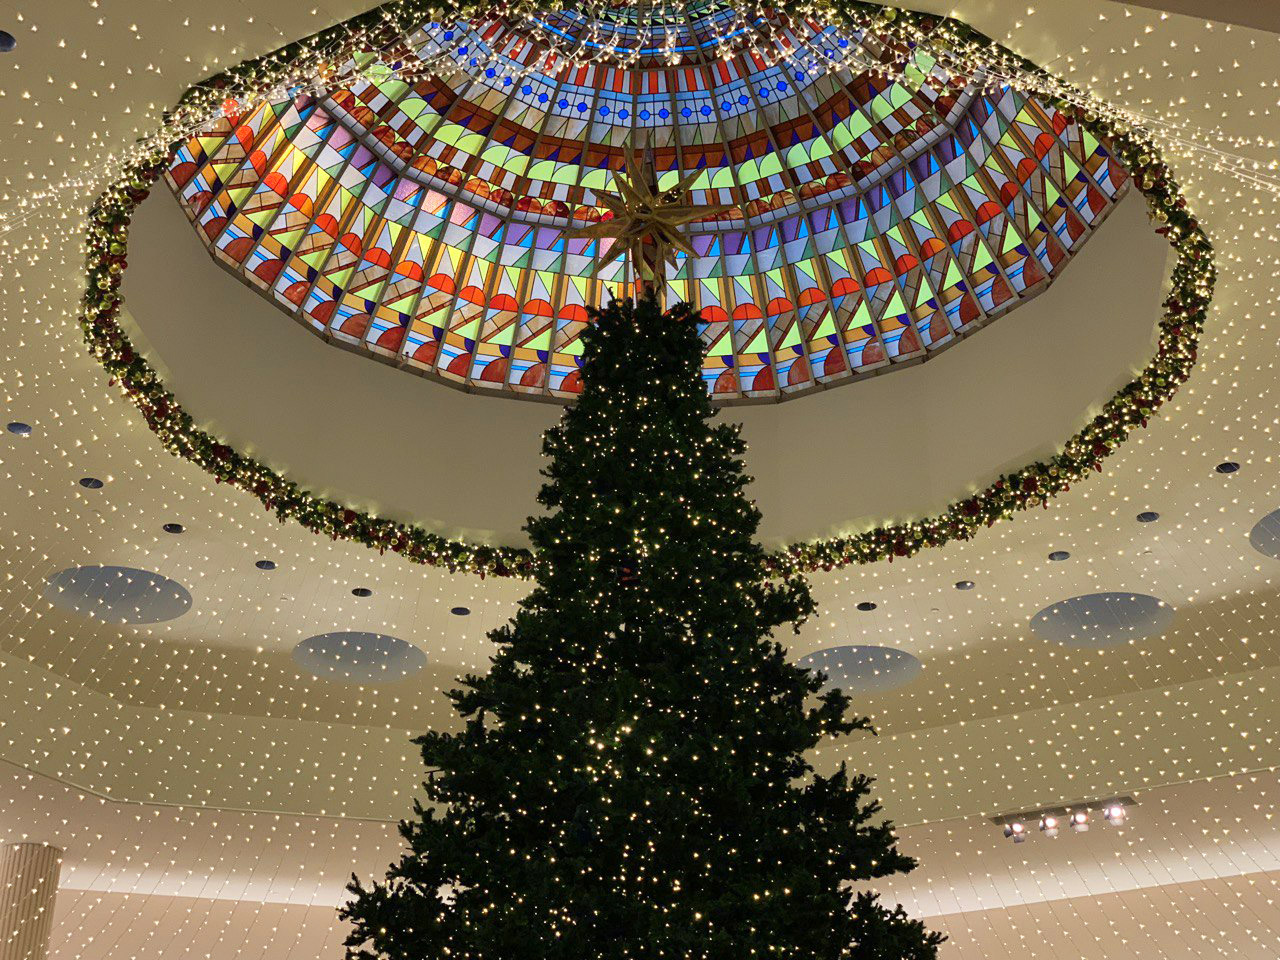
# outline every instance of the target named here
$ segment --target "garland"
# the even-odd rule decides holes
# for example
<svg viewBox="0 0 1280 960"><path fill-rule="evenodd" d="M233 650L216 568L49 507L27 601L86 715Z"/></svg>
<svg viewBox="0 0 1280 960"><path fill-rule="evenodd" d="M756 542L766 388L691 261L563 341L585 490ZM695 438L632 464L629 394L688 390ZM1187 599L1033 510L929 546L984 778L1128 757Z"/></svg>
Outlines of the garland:
<svg viewBox="0 0 1280 960"><path fill-rule="evenodd" d="M1019 511L1041 505L1102 468L1102 461L1161 408L1191 374L1216 279L1212 248L1151 139L1097 104L1081 105L1081 94L961 22L864 3L835 1L830 8L800 10L856 29L870 29L911 47L923 36L940 37L940 48L981 61L998 75L1031 75L1055 92L1044 99L1107 141L1149 203L1151 216L1176 253L1154 358L1055 456L1007 475L929 519L881 527L856 535L791 544L769 558L774 572L831 570L850 564L912 556L922 549L971 538L976 532ZM294 520L316 533L357 542L431 566L486 575L529 577L536 559L527 549L471 544L359 511L317 496L200 429L129 340L118 322L129 226L133 212L164 172L176 142L134 159L90 208L87 231L87 288L80 320L89 349L140 412L167 450L200 466L215 478L252 494L282 521ZM287 81L298 65L322 57L339 61L359 49L378 49L380 39L401 33L405 24L462 16L493 6L474 0L460 0L448 11L416 0L401 0L231 69L186 93L175 112L183 117L207 116L233 91L262 92ZM519 9L549 6L520 2Z"/></svg>

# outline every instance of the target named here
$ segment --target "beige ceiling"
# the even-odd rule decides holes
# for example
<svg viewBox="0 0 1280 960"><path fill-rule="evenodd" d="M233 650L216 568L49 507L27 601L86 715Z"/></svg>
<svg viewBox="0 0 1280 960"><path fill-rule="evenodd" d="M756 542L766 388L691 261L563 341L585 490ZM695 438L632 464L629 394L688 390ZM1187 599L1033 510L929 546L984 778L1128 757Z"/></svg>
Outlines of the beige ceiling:
<svg viewBox="0 0 1280 960"><path fill-rule="evenodd" d="M1170 259L1167 243L1153 233L1142 198L1132 190L1050 288L927 362L790 402L725 409L721 416L743 423L753 495L763 511L762 538L779 542L864 528L877 521L910 519L936 512L1006 471L1053 453L1150 359ZM540 484L540 433L558 419L560 406L465 394L322 341L213 261L166 190L140 207L132 228L124 294L134 329L182 403L205 428L327 496L456 535L507 545L526 542L521 529Z"/></svg>
<svg viewBox="0 0 1280 960"><path fill-rule="evenodd" d="M5 419L32 423L32 437L0 436L0 758L110 796L326 815L396 817L419 776L408 734L449 720L439 690L464 669L485 666L485 631L510 615L522 585L433 572L276 522L252 501L166 454L84 351L73 319L80 280L75 208L90 192L83 184L60 191L61 204L24 209L21 199L124 149L184 87L215 69L356 12L359 2L65 3L0 0L0 23L19 37L18 51L0 60L0 203L9 219L0 269L0 389ZM1275 464L1277 194L1218 173L1212 155L1173 146L1172 160L1220 250L1221 283L1194 379L1171 405L1097 475L1052 505L986 531L977 539L903 561L814 577L822 614L790 643L797 656L831 645L872 642L912 651L926 668L913 684L859 705L877 718L879 739L823 749L823 762L847 755L880 776L891 814L909 824L1280 765L1275 734L1277 564L1251 551L1246 534L1260 516L1280 506ZM1061 4L968 0L947 7L1031 57L1144 114L1177 124L1184 139L1270 163L1277 133L1276 36L1098 0ZM755 447L794 442L797 453L756 468L779 535L905 508L891 497L907 483L945 499L962 476L892 465L846 471L856 490L813 473L814 436L844 430L860 395L917 380L930 418L905 417L896 439L908 447L922 419L934 436L990 438L997 416L1027 408L1041 396L1033 383L975 405L941 388L946 364L1015 336L1034 303L922 368L760 412ZM68 566L112 562L156 570L187 584L196 602L186 617L150 628L116 628L53 610L41 597L45 577ZM1072 653L1035 641L1026 624L1038 610L1070 596L1097 590L1130 590L1159 596L1178 610L1170 633L1105 651ZM401 684L363 689L300 675L288 653L303 636L338 629L376 630L409 639L427 653L429 670ZM546 417L540 407L463 396L401 374L399 381L475 417ZM1100 298L1077 263L1050 293L1097 322ZM421 515L482 530L510 529L523 508L504 499L492 522L482 512ZM1112 377L1133 359L1102 342L1097 366L1063 364L1062 378ZM495 473L491 451L477 451L443 474L455 487ZM341 436L323 436L324 420L312 425L338 467L349 454ZM815 433L787 438L781 420L794 415ZM1110 222L1083 256L1126 234ZM1213 465L1228 457L1244 464L1237 475L1215 475ZM75 481L90 473L107 481L100 491L83 490ZM1152 290L1151 277L1136 269L1134 293ZM229 375L226 363L204 371L209 384ZM1135 524L1135 513L1159 510L1158 524ZM1064 564L1044 559L1054 548L1072 551ZM180 537L160 531L169 520L187 525ZM356 480L337 473L324 482L340 489ZM260 557L280 564L269 574L253 568ZM1104 269L1131 265L1125 248ZM461 603L476 611L467 619L447 613ZM232 283L206 262L210 283ZM375 590L363 601L349 594L355 585ZM975 591L955 591L958 579L976 580Z"/></svg>
<svg viewBox="0 0 1280 960"><path fill-rule="evenodd" d="M1267 960L1274 955L1278 932L1274 907L1280 882L1280 838L1269 817L1280 779L1270 772L1138 792L1127 823L1117 828L1095 820L1089 832L1045 839L1032 828L1029 842L1014 845L987 818L971 817L902 830L900 847L922 862L917 871L878 886L881 896L948 935L942 960L1011 956L1037 958L1136 956L1178 958L1217 956ZM401 845L392 824L107 801L44 778L3 766L0 770L0 842L41 837L65 850L52 939L52 957L203 957L339 956L344 929L334 913L348 874L371 875L397 855Z"/></svg>

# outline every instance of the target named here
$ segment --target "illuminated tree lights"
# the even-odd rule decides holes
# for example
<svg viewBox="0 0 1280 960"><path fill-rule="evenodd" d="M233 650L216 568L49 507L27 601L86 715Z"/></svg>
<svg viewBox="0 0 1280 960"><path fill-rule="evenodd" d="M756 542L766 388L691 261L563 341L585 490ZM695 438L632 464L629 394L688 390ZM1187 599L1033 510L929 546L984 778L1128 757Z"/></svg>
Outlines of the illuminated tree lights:
<svg viewBox="0 0 1280 960"><path fill-rule="evenodd" d="M798 573L774 580L755 534L761 515L745 495L738 428L717 423L700 375L701 347L693 311L684 305L665 313L653 294L638 302L611 303L584 334L584 390L542 444L550 463L538 501L551 512L527 522L538 557L533 589L510 624L489 634L498 649L487 676L467 676L450 696L465 725L459 733L429 733L417 740L428 769L427 800L400 829L410 848L380 884L351 884L349 958L622 958L771 957L810 960L929 960L942 937L850 885L912 869L916 863L897 851L891 823L874 823L880 805L867 799L872 780L840 768L829 777L816 775L804 755L822 739L870 729L868 719L849 716L849 698L818 674L789 664L772 630L802 622L814 609L807 582Z"/></svg>
<svg viewBox="0 0 1280 960"><path fill-rule="evenodd" d="M1055 457L1023 467L928 519L880 527L854 535L792 544L767 558L773 572L808 571L913 555L923 548L966 538L1017 511L1040 505L1091 474L1138 426L1144 426L1190 375L1215 281L1213 250L1148 133L1131 125L1122 112L1090 99L960 22L861 3L782 6L793 15L818 17L892 38L905 46L933 43L954 63L980 64L987 75L1034 82L1049 103L1108 143L1148 201L1150 214L1176 253L1154 358ZM91 210L87 232L87 290L82 321L90 349L141 412L167 449L198 464L217 479L252 493L282 520L294 519L315 532L402 554L415 562L487 575L531 577L537 560L529 550L463 543L410 525L376 517L318 497L197 428L118 324L130 218L171 159L172 143L130 163L123 176L100 197ZM241 98L251 100L296 79L299 65L315 62L320 76L361 50L377 50L402 33L405 25L431 18L460 17L489 7L466 1L443 10L411 0L371 12L261 58L241 64L189 91L171 117L171 136Z"/></svg>

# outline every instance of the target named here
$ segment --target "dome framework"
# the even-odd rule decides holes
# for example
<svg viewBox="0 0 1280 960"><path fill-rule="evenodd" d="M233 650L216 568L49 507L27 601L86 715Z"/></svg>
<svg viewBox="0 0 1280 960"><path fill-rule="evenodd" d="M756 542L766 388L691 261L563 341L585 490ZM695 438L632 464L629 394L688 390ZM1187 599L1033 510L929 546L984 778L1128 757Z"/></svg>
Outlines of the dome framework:
<svg viewBox="0 0 1280 960"><path fill-rule="evenodd" d="M688 301L703 312L704 382L718 401L779 400L926 358L1046 288L1124 194L1129 178L1106 141L1041 99L982 77L955 76L929 52L876 34L744 15L723 3L682 7L600 6L507 20L489 16L450 25L425 23L385 48L355 55L320 91L289 91L248 104L229 98L219 119L177 147L166 178L215 259L316 333L342 346L467 389L541 399L571 399L579 388L579 336L594 305L636 292L636 266L621 245L589 227L613 216L620 174L652 180L660 191L687 184L688 201L709 213L684 228L692 255L679 250L665 270L668 300ZM890 80L878 66L901 65Z"/></svg>

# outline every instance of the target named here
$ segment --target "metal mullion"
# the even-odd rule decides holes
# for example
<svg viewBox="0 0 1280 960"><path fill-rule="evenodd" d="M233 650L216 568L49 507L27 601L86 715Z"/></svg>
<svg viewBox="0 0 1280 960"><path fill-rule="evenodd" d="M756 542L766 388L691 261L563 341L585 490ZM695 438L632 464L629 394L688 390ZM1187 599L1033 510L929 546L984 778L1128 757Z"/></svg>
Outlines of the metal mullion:
<svg viewBox="0 0 1280 960"><path fill-rule="evenodd" d="M352 139L356 147L344 161L341 168L331 177L332 189L327 192L322 201L318 198L313 207L314 214L302 238L304 240L334 194L342 190L341 178L351 166L352 160L358 152L362 144L360 140ZM305 304L324 272L340 239L335 236L319 266L315 268L315 276L308 282L307 289L300 298L296 308L292 313L299 321L304 321ZM351 191L354 203L359 204L368 183L367 179L361 181L359 192ZM341 125L335 116L335 123ZM339 232L343 224L339 224Z"/></svg>
<svg viewBox="0 0 1280 960"><path fill-rule="evenodd" d="M463 259L459 262L462 268L459 273L465 273L470 266L476 233L473 229L469 243L463 252ZM544 123L539 128L538 134L530 150L531 161L538 147L548 124ZM460 285L455 278L455 291L449 307L449 314L452 315L456 305L460 289ZM438 349L432 365L432 372L439 374L442 349ZM562 67L562 76L557 82L556 91L557 95L563 86L565 76L568 71L568 67ZM443 347L443 341L448 332L447 324L441 336L441 347ZM477 205L471 208L483 214L482 208ZM513 195L513 201L511 209L514 215L516 199ZM455 196L454 203L455 208L459 200ZM436 242L444 245L444 240L440 239ZM456 104L461 98L455 99ZM553 103L553 99L548 102ZM453 206L450 211L452 214Z"/></svg>
<svg viewBox="0 0 1280 960"><path fill-rule="evenodd" d="M315 212L307 230L303 235L304 239L324 207L332 197L334 191L343 189L340 181L350 167L352 160L361 146L365 146L364 140L343 121L341 114L346 112L332 100L332 93L327 93L321 102L317 105L317 109L323 108L337 127L341 128L351 135L356 146L341 168L332 178L333 189L328 192L322 201L318 198L313 207ZM332 257L339 238L335 238L329 249L293 313L300 320L304 319L305 304L321 278ZM356 204L360 204L369 181L364 179L359 192L351 191ZM326 339L331 339L331 321L325 325L324 335ZM374 155L378 163L389 166L385 158L379 157L371 148L369 152ZM394 103L399 104L413 87L407 84L408 90ZM379 226L385 221L385 214L378 214ZM394 193L394 182L389 192L388 205ZM405 175L402 173L396 177L397 183ZM362 243L362 259L364 251Z"/></svg>
<svg viewBox="0 0 1280 960"><path fill-rule="evenodd" d="M801 102L813 125L818 134L832 151L831 156L844 158L844 152L837 148L834 142L830 137L829 131L822 126L814 112L813 106L807 94L808 87L803 90L797 89L796 93L797 99ZM809 363L808 341L802 337L802 343L806 362ZM848 241L848 235L844 228L844 221L839 220L841 232L845 237L847 246L853 246ZM831 289L829 275L825 263L821 267L828 277L828 284L827 291L829 297ZM855 183L853 189L856 196L862 196ZM812 363L809 369L816 385L817 377L812 370ZM841 83L840 90L847 90L847 84ZM803 205L797 197L798 204L803 211ZM851 102L857 107L856 101L850 96ZM834 202L825 205L829 207L836 206ZM802 215L808 220L808 211ZM794 268L792 268L792 280L794 283ZM856 255L849 259L856 261ZM879 328L877 324L877 336L879 336ZM831 75L839 77L834 73L828 73ZM794 298L799 300L798 295ZM882 349L885 344L881 343ZM818 256L815 260L822 258ZM800 322L797 316L797 323ZM865 285L863 289L865 293Z"/></svg>
<svg viewBox="0 0 1280 960"><path fill-rule="evenodd" d="M1045 211L1036 208L1029 192L1019 178L1015 169L1011 171L999 149L999 142L992 140L978 124L978 133L990 149L990 154L998 168L1002 170L1008 179L1015 184L1020 194L1029 208L1038 211L1041 221L1046 224L1046 233L1053 237L1054 242L1061 243L1053 233L1043 215ZM1024 234L1022 238L1028 247L1028 255L1039 263L1039 258L1030 244L1030 238ZM1053 281L1052 267L1039 264L1046 272L1046 286ZM1063 247L1063 252L1068 260L1073 255ZM1010 130L1015 126L1014 121L1011 117L1008 122ZM993 111L999 115L998 107ZM1011 220L1011 226L1017 227ZM1061 194L1065 199L1065 194Z"/></svg>
<svg viewBox="0 0 1280 960"><path fill-rule="evenodd" d="M1037 165L1041 167L1042 175L1056 187L1068 210L1075 214L1085 230L1082 241L1091 236L1097 229L1077 213L1067 199L1066 185L1053 177L1049 170L1044 168L1037 158ZM1017 129L1016 117L1010 121L1010 129L1015 137L1023 144L1024 150L1030 158L1035 156L1035 144L1028 144L1024 133ZM1083 162L1076 163L1088 182L1101 191L1096 178L1088 170ZM1026 103L1034 105L1043 110L1035 100L1015 88L1010 87L1014 92L1023 97ZM1053 134L1065 156L1070 153L1068 146L1058 135ZM1132 181L1131 177L1125 188L1125 192ZM1049 130L1042 131L1050 134ZM1119 201L1113 201L1113 205Z"/></svg>
<svg viewBox="0 0 1280 960"><path fill-rule="evenodd" d="M237 165L233 173L219 191L226 194L230 201L231 181L243 171L247 165L251 165L252 150L279 125L279 118L272 107L270 102L264 99L262 109L269 115L255 134L252 147L245 150L245 155ZM234 213L226 217L224 223L215 236L209 238L207 247L211 255L216 256L217 243L224 235L231 224ZM288 144L290 139L286 136L281 143ZM279 147L272 155L272 159L278 155ZM234 127L231 136L234 137ZM198 217L193 222L198 223Z"/></svg>
<svg viewBox="0 0 1280 960"><path fill-rule="evenodd" d="M290 180L288 189L291 196L298 186L305 182L305 178L310 174L312 167L318 167L316 161L308 156L307 162L294 177ZM253 244L241 262L242 265L261 247L262 241L269 233L270 227L278 220L279 206L268 226L263 227L260 235L254 240ZM273 163L278 160L292 148L302 153L301 149L296 147L293 140L286 135L283 140L281 145L268 161L267 167L269 173ZM280 206L286 206L289 198L285 197ZM213 252L215 244L211 240L209 252ZM219 238L225 231L225 225L224 230L219 232ZM319 109L319 103L312 110ZM231 218L227 218L229 227ZM303 119L304 126L307 121Z"/></svg>
<svg viewBox="0 0 1280 960"><path fill-rule="evenodd" d="M709 84L707 88L720 140L725 152L725 157L741 196L745 199L746 194L739 178L737 169L734 163L719 106L712 95L714 91L714 75L701 49L698 49L698 65ZM748 244L750 261L754 267L754 283L757 301L762 300L761 294L764 289L764 281L761 277L762 271L756 255L755 241L749 228L744 204L739 208L743 210L744 234ZM769 364L774 381L774 388L780 398L782 393L778 378L776 358L771 340L766 303L758 305L761 311ZM739 374L739 390L745 396L749 389L740 379L741 368L738 350L735 349L735 372ZM729 317L731 338L736 340L734 318ZM727 252L721 242L721 255L727 266ZM749 87L750 83L744 82L744 88ZM742 344L743 353L747 344Z"/></svg>
<svg viewBox="0 0 1280 960"><path fill-rule="evenodd" d="M977 130L977 136L974 141L981 140L989 149L988 157L997 157L997 143L992 142L990 138L982 128L982 125L975 123ZM1034 251L1030 249L1028 237L1023 234L1017 227L1016 220L1012 214L1005 210L1005 215L1009 220L1009 225L1028 246L1028 254L1035 258ZM1016 172L1010 177L1009 171L1004 167L998 158L994 161L998 169L999 167L1017 186L1020 193L1030 202L1020 183L1017 181ZM979 173L983 172L982 168L986 166L985 161L979 165ZM992 197L988 194L989 199L998 199ZM989 177L991 176L988 172L985 176ZM1010 292L1014 292L1011 285ZM1003 209L1005 205L1001 203ZM1038 263L1038 257L1036 259Z"/></svg>
<svg viewBox="0 0 1280 960"><path fill-rule="evenodd" d="M517 346L515 342L520 333L521 323L521 312L520 308L527 296L532 280L533 269L520 270L515 294L516 303L515 318L512 324L511 348L514 352ZM508 368L503 380L502 388L500 392L517 393L511 380L511 366L508 362ZM507 270L516 269L498 263L500 269ZM508 247L508 242L504 239L501 249ZM554 318L553 316L551 333L554 338ZM541 392L546 393L546 377ZM548 348L548 358L550 353L550 342Z"/></svg>
<svg viewBox="0 0 1280 960"><path fill-rule="evenodd" d="M991 245L979 227L977 222L976 211L962 189L960 184L954 181L946 169L946 164L939 163L940 171L944 181L951 185L946 192L951 193L961 207L967 218L973 225L977 241L984 245L992 257L992 261L1000 275L1004 279L1015 299L1021 299L1014 293L1014 289L1003 266L999 260L999 255L993 252ZM950 136L954 137L968 159L974 160L968 147L964 145L954 127L946 127ZM989 318L993 315L983 308L975 292L973 298L980 311L985 317ZM972 97L970 103L961 114L961 118L967 118L972 104ZM933 115L936 120L940 118L935 106L931 104ZM934 152L935 159L937 157L934 144L930 144L927 149ZM969 284L970 276L966 272L965 277L967 286ZM978 128L979 136L983 136L979 125L975 124ZM939 235L945 234L945 230L938 230ZM935 202L929 202L927 206L932 207ZM976 164L981 169L981 163ZM945 118L941 118L945 125Z"/></svg>
<svg viewBox="0 0 1280 960"><path fill-rule="evenodd" d="M403 228L402 235L395 241L390 252L391 266L387 275L382 282L382 286L369 311L370 321L366 326L366 333L360 338L362 342L367 343L368 330L373 326L373 315L381 305L387 291L390 286L395 267L404 251L413 239L413 230L411 224ZM375 233L380 232L383 226L391 222L385 213L379 218L378 229ZM418 204L412 210L415 219L422 201L420 199ZM394 185L391 196L388 202L388 208L394 197ZM358 295L347 289L345 295ZM400 177L394 182L398 184L406 178ZM427 189L419 184L415 184L421 189ZM362 253L362 263L364 257Z"/></svg>
<svg viewBox="0 0 1280 960"><path fill-rule="evenodd" d="M477 79L469 79L467 83L463 85L462 92L457 92L445 113L440 114L440 124L447 123L447 119L453 115L455 109L459 108L459 104L470 102L466 95L476 88L490 89L488 85ZM413 162L424 153L432 138L430 132L424 134L421 143L415 149L413 159L409 161L402 161L405 165L405 170L397 180L408 179L424 189L433 189L414 178L409 178L409 172L413 169ZM506 96L500 112L495 112L495 118L486 142L486 146L492 143L492 128L504 118L516 93L516 89L513 81L512 91ZM460 198L460 187L449 192L455 194L451 198L448 215L451 216ZM484 151L483 149L478 153L473 155L467 163L467 167L477 167L483 162L481 158ZM467 247L465 255L467 259L463 261L464 266L470 266L471 251L474 247L475 237L473 233L471 244ZM401 357L403 357L408 341L407 332L398 352ZM486 281L486 304L491 284L496 281L489 277ZM470 171L464 168L460 171L468 178L474 175L474 170ZM397 101L397 105L407 97L407 93L414 90L414 86L409 86L408 91ZM483 217L484 209L478 204L473 206ZM418 298L413 305L415 311L421 299L421 290ZM407 236L401 243L400 250L411 238ZM437 352L437 359L433 367L438 370L439 354ZM414 232L411 225L406 231L409 235ZM455 283L455 291L453 303L456 304L457 290ZM412 312L409 321L412 325ZM474 349L471 357L474 361ZM479 338L475 343L478 347ZM386 222L385 215L382 222ZM443 243L442 239L436 243ZM425 277L423 286L425 287ZM450 310L452 313L452 305Z"/></svg>
<svg viewBox="0 0 1280 960"><path fill-rule="evenodd" d="M937 309L942 312L940 292L934 285L924 265L920 255L921 252L913 236L908 239L908 235L913 231L903 230L904 243L916 257L920 264L922 278L923 282L932 293L938 304ZM891 139L884 142L894 154L904 174L911 176L910 162L906 154L897 147ZM952 129L946 126L947 120L937 111L935 102L930 101L925 103L926 109L922 110L922 115L931 115L936 122L942 125L944 129ZM925 200L923 208L928 219L934 224L935 233L940 237L945 236L945 229L939 229L937 219L933 214L934 201ZM934 143L929 143L921 146L915 155L918 156L927 152L938 160ZM920 342L921 349L927 351L927 347L913 317L910 322ZM939 174L944 183L951 183L950 179L945 170L945 165L939 162ZM870 121L875 122L873 117L854 100L855 109L859 109ZM973 301L984 318L988 316L987 312L983 309L975 296ZM957 257L948 244L948 256L954 261ZM888 177L881 177L880 184L886 183ZM919 180L916 187L919 189ZM917 99L913 95L913 101ZM966 282L968 278L966 273Z"/></svg>
<svg viewBox="0 0 1280 960"><path fill-rule="evenodd" d="M892 138L888 139L882 139L882 143L892 151L893 156L897 159L899 167L903 170L904 174L910 175L910 167L908 158L893 142ZM850 100L854 107L871 125L871 129L874 129L876 125L882 123L882 121L877 121L866 105L862 104L854 97L850 95ZM920 343L921 349L926 351L927 356L927 348L924 342L918 326L908 312L908 321L910 328L915 332L917 339ZM937 292L928 276L928 272L923 267L923 261L920 261L922 277L929 290L933 291L939 304L938 309L941 310L941 302L937 296ZM950 178L946 174L944 166L939 164L940 172L945 182L950 182ZM919 249L913 242L905 244L910 247L919 260ZM885 184L890 179L886 176L882 175L876 181L877 186ZM859 276L862 276L861 269L861 265L855 253L851 260L855 262L858 270ZM853 187L859 197L865 197L865 193L858 187L855 180ZM881 345L885 352L886 360L892 362L892 358L889 357L887 349L881 337ZM921 151L933 151L933 144L923 145ZM896 269L894 275L894 283L901 291L901 285L898 283ZM883 318L873 318L876 322L877 333L880 333L879 320ZM928 210L934 203L930 201L926 201L924 209ZM935 232L941 235L945 234L945 231L935 229ZM979 304L979 309L985 317L986 313ZM954 252L949 250L949 254L954 260ZM938 112L934 108L932 111L936 117ZM891 197L890 203L896 207ZM906 233L910 231L904 231L904 244ZM933 109L933 103L927 105ZM975 304L978 298L974 297ZM930 111L922 111L922 113L927 113ZM844 88L848 90L848 84ZM889 81L892 83L897 81Z"/></svg>
<svg viewBox="0 0 1280 960"><path fill-rule="evenodd" d="M561 61L560 74L556 80L554 90L548 100L550 107L546 112L543 122L539 124L535 138L529 149L530 167L536 160L536 153L544 138L555 103L565 84L570 68L563 63L564 59L557 53L548 51L540 56L542 60L548 53ZM547 383L550 377L550 359L556 344L557 335L556 322L559 318L555 314L555 303L553 309L551 337L548 347ZM518 198L513 195L513 200L509 214L504 222L508 223L514 220ZM529 226L533 229L535 243L538 224L530 222ZM522 196L529 196L527 186ZM533 183L532 178L525 177L529 184ZM527 269L531 271L534 269L531 263ZM520 321L518 315L516 323L518 328ZM517 307L523 307L523 303L518 303ZM549 385L544 390L549 393Z"/></svg>
<svg viewBox="0 0 1280 960"><path fill-rule="evenodd" d="M456 191L451 189L447 192L443 191L437 191L448 198L449 204L445 216L446 221L451 217L459 201L459 198ZM412 325L418 307L424 294L426 287L426 278L424 278L423 287L419 292L418 297L414 302L412 311L410 313L410 325ZM515 204L516 198L513 191L512 203L506 214L502 216L502 221L505 226L510 223L515 212ZM407 352L409 340L407 334L399 350L399 357L401 362L407 360ZM463 98L458 95L450 105L445 114L441 114L441 123L445 122L446 117L452 114L452 111ZM540 126L538 136L530 149L532 163L532 155L541 139L541 133L545 126ZM438 365L439 355L439 351L437 351L437 356L432 365L432 372L434 373ZM442 238L433 241L433 245L447 245ZM455 288L454 299L451 304L450 309L450 313L452 310L452 303L456 303L457 291L457 286L455 282ZM424 136L424 144L431 139L430 132ZM464 256L470 256L471 245L466 248ZM419 150L415 157L422 155L423 150ZM511 98L508 99L508 109L511 102ZM559 82L556 88L557 93L559 90ZM505 113L503 117L498 119L505 119ZM476 207L477 211L482 208ZM474 84L475 80L470 82ZM474 235L472 239L474 243Z"/></svg>
<svg viewBox="0 0 1280 960"><path fill-rule="evenodd" d="M627 70L621 74L625 77L635 77L630 91L631 105L631 120L630 135L623 139L628 142L639 138L638 115L638 100L640 92L637 88L643 85L642 74L637 66L636 71ZM601 272L606 263L599 254L599 246L602 238L596 238L597 254L592 258L587 290L599 301L604 300L600 295L605 282L600 277ZM630 266L629 259L624 253L619 255L624 257L624 284L626 281L626 271ZM677 163L680 164L680 145L676 136ZM637 29L637 49L640 49L640 37ZM618 256L613 256L607 262L612 263ZM613 171L611 166L611 173L616 177L618 171ZM624 164L627 156L624 151ZM651 139L647 133L646 139Z"/></svg>
<svg viewBox="0 0 1280 960"><path fill-rule="evenodd" d="M845 241L845 247L851 251L848 260L851 270L860 286L862 298L867 303L870 314L871 303L867 296L867 288L855 244L851 242L847 224L837 212L835 219L841 234ZM873 316L874 340L879 343L887 361L889 361L888 352L882 337L878 319ZM851 185L852 194L851 198L870 209L860 188L854 181ZM842 348L846 354L846 363L851 375L857 375L847 357L847 346L841 333L840 338ZM770 128L766 125L765 129L775 150L779 150ZM752 89L750 93L758 111L761 107ZM827 207L835 207L837 203L831 202ZM855 108L861 106L854 100Z"/></svg>
<svg viewBox="0 0 1280 960"><path fill-rule="evenodd" d="M406 327L406 333L396 353L395 365L403 367L409 359L407 352L409 337L416 314L427 287L428 276L426 276L427 265L438 252L441 246L447 246L442 239L433 239L431 246L427 248L429 253L423 257L423 266L424 278L409 309L404 311L409 318ZM442 220L449 222L458 200L441 193L446 199L446 204L443 210ZM420 204L414 219L415 225L422 211L422 205ZM416 228L411 226L411 234L418 235ZM428 190L433 188L423 186Z"/></svg>

